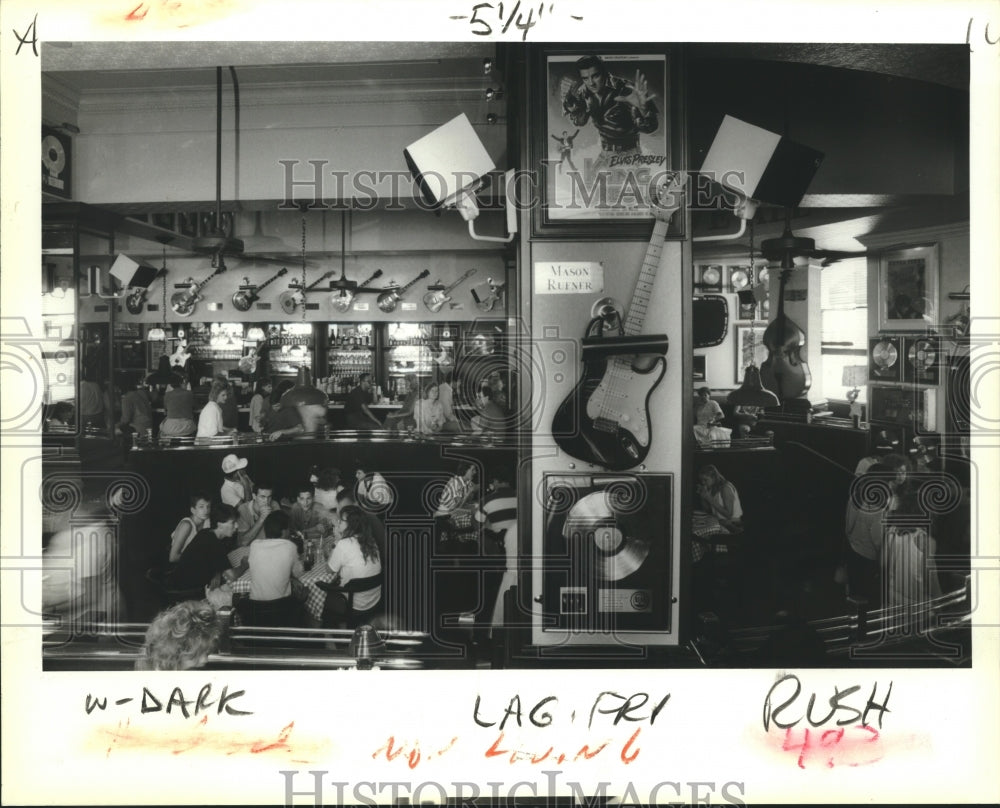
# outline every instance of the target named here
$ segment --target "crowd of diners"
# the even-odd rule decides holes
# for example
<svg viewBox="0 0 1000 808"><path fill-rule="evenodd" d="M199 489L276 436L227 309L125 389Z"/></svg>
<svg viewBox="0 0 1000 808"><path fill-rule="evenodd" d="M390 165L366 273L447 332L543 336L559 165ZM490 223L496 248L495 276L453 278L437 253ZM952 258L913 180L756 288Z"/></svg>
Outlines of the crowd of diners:
<svg viewBox="0 0 1000 808"><path fill-rule="evenodd" d="M510 429L510 397L506 385L506 361L492 350L485 335L475 335L470 350L462 358L458 375L453 361L437 361L433 377L423 378L411 373L400 379L396 391L401 407L381 418L373 412L375 386L371 373L362 373L344 403L345 428L358 431L385 429L402 434L438 435L467 434L502 438ZM80 384L79 415L83 429L100 430L129 438L136 436L206 440L238 433L240 426L238 395L232 381L224 374L216 374L202 393L208 399L197 412L191 370L172 364L169 356L160 356L158 369L148 374L120 372L115 385L123 394L115 406L92 359L85 361ZM292 379L277 380L262 374L254 382L247 423L252 432L272 441L304 432L322 431L327 425L329 412L324 403L282 400L296 384ZM76 411L72 401L50 404L45 414L44 429L49 432L71 432ZM162 421L153 414L162 408ZM459 401L472 407L458 408Z"/></svg>
<svg viewBox="0 0 1000 808"><path fill-rule="evenodd" d="M385 614L382 574L388 552L384 514L390 510L396 492L381 473L356 468L343 476L337 467L313 467L307 480L278 486L272 480L249 478L247 459L231 453L222 459L218 492L190 492L188 513L182 515L163 545L168 565L159 578L172 605L153 619L139 666L151 669L198 667L218 644L220 609L233 606L232 620L241 625L300 628L354 628L367 622L390 627L394 616ZM489 469L487 491L479 490L477 465L463 462L440 490L434 509L437 545L456 539L454 524L475 531L476 541L486 541L503 562L504 542L516 554L516 497L506 468ZM496 573L495 587L512 585L514 577L505 575L502 562ZM467 592L471 609L479 602L480 591ZM502 591L489 593L502 603ZM487 610L484 620L488 623L494 616ZM359 580L364 588L347 586Z"/></svg>

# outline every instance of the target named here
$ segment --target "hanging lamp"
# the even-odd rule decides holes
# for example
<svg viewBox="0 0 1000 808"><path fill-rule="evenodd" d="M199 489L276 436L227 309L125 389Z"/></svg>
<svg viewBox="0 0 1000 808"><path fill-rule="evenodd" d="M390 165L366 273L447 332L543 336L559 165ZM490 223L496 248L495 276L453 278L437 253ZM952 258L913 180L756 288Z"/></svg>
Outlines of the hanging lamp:
<svg viewBox="0 0 1000 808"><path fill-rule="evenodd" d="M755 328L752 322L749 337L750 361L744 372L744 378L740 387L730 393L727 397L728 402L736 406L751 406L764 408L777 407L781 404L776 394L764 387L761 378L759 369L756 365L754 357L755 349ZM754 265L754 247L753 224L752 219L749 223L749 241L750 245L749 256L751 271Z"/></svg>

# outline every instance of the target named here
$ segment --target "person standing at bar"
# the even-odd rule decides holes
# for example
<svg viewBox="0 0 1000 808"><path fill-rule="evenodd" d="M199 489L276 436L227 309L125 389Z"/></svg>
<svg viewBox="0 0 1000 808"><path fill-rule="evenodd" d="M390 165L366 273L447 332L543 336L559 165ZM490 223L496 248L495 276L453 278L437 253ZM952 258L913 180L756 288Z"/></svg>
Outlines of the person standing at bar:
<svg viewBox="0 0 1000 808"><path fill-rule="evenodd" d="M371 388L371 375L367 373L362 373L359 378L359 384L348 394L345 404L345 418L348 429L361 430L382 429L382 424L370 409L373 399Z"/></svg>

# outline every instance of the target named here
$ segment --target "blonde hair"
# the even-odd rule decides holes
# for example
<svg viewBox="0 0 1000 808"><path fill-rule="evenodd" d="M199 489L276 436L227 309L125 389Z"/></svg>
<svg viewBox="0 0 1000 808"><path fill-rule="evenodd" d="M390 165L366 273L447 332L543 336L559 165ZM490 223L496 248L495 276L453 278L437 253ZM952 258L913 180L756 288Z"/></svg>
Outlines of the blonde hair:
<svg viewBox="0 0 1000 808"><path fill-rule="evenodd" d="M181 602L165 610L154 618L147 631L141 657L136 662L136 670L184 670L202 667L210 654L217 650L222 630L217 613L206 600Z"/></svg>

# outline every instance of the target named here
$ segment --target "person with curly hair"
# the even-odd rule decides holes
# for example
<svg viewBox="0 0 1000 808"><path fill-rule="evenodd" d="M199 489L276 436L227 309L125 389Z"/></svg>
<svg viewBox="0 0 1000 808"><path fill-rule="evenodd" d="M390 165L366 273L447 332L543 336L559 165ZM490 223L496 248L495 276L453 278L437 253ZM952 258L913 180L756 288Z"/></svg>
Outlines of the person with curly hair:
<svg viewBox="0 0 1000 808"><path fill-rule="evenodd" d="M179 602L157 615L148 628L141 654L135 665L136 670L186 670L204 667L210 655L218 649L222 628L217 612L207 601L192 601Z"/></svg>
<svg viewBox="0 0 1000 808"><path fill-rule="evenodd" d="M373 532L368 515L357 505L346 505L339 510L339 530L342 537L335 545L328 560L327 564L337 583L342 586L354 579L365 578L379 574L383 570L378 545ZM381 598L381 585L374 588L354 594L353 609L358 612L370 610L378 604Z"/></svg>

